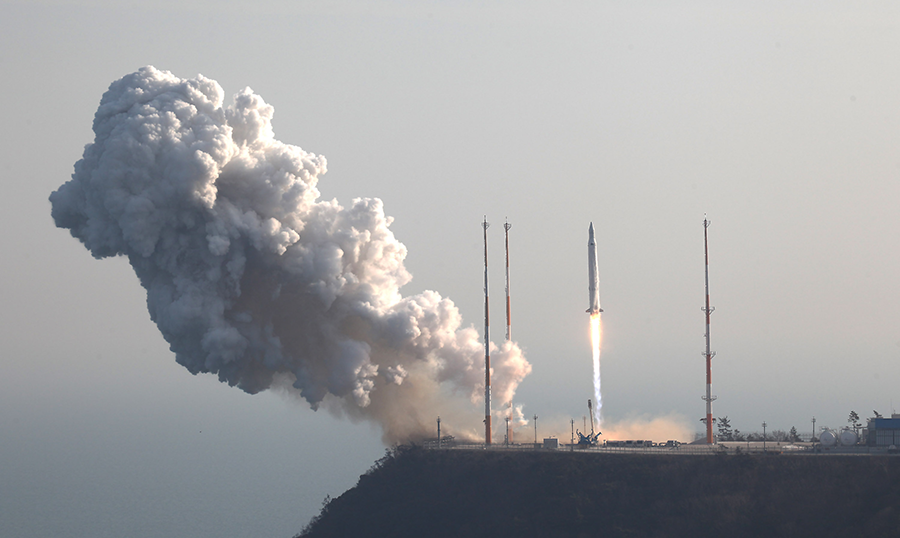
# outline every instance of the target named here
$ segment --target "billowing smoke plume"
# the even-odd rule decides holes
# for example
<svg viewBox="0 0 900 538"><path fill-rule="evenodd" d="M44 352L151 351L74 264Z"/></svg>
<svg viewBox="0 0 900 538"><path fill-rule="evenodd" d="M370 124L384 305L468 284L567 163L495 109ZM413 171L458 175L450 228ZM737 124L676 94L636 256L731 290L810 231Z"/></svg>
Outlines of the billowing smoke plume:
<svg viewBox="0 0 900 538"><path fill-rule="evenodd" d="M483 392L483 347L474 328L465 327L453 302L432 291L404 298L398 290L412 278L403 265L407 249L393 236L380 199L355 199L349 207L319 199L317 181L326 171L326 159L275 139L271 124L274 109L248 88L235 95L233 105L223 106L223 88L204 76L184 80L148 66L113 83L102 99L93 123L95 138L78 161L72 178L49 197L56 226L68 228L96 258L127 255L146 293L149 312L180 364L193 373L216 373L221 381L251 393L282 386L305 399L314 409L322 405L340 414L379 422L387 443L430 435L437 414L449 415L480 400ZM518 384L532 369L515 343L491 351L494 373L492 381L496 402L511 401ZM458 424L459 431L477 427L479 412L473 405L470 414L475 425Z"/></svg>

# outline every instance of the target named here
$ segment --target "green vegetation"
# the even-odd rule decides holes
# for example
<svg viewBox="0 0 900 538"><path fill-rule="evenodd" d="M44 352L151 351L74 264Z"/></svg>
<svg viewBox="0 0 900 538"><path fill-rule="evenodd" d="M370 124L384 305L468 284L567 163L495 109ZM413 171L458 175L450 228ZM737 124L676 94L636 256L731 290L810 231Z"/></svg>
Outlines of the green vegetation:
<svg viewBox="0 0 900 538"><path fill-rule="evenodd" d="M852 409L848 417L848 421L855 432L856 430L857 434L862 425L860 421L860 416Z"/></svg>
<svg viewBox="0 0 900 538"><path fill-rule="evenodd" d="M782 536L892 535L900 525L900 457L767 456L698 456L495 451L429 450L403 446L388 452L347 493L325 502L322 511L298 537L314 538L343 536L416 537L544 536L548 537L717 536L739 537Z"/></svg>
<svg viewBox="0 0 900 538"><path fill-rule="evenodd" d="M734 432L732 431L730 421L727 416L717 418L718 439L724 441L734 441Z"/></svg>

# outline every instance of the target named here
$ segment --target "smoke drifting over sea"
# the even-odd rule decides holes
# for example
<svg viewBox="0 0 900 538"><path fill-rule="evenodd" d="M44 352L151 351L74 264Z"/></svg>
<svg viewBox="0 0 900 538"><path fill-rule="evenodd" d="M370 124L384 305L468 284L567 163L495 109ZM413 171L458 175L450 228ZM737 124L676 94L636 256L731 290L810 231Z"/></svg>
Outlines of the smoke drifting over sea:
<svg viewBox="0 0 900 538"><path fill-rule="evenodd" d="M148 66L113 83L103 97L93 122L95 141L87 146L70 180L49 196L55 225L68 229L97 258L126 255L146 292L149 314L175 354L176 361L194 374L215 373L221 381L251 393L282 387L306 400L314 410L322 406L341 415L378 422L387 443L431 436L438 413L460 433L478 428L477 404L483 398L483 347L476 329L464 325L454 302L431 291L403 298L399 289L412 278L403 265L407 249L393 236L381 199L357 198L347 207L320 199L316 184L326 171L326 159L275 139L271 123L274 109L248 88L236 94L231 105L223 106L223 89L205 76L186 80ZM494 400L508 403L531 367L515 342L492 349Z"/></svg>

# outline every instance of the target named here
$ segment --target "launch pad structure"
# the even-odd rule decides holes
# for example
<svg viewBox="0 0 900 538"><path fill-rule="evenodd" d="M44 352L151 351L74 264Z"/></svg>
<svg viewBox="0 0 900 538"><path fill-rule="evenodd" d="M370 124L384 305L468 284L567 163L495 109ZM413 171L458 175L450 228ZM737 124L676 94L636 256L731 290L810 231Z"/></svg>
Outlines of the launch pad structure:
<svg viewBox="0 0 900 538"><path fill-rule="evenodd" d="M704 216L705 300L705 306L701 308L705 315L706 327L705 336L706 348L703 354L706 359L706 394L702 398L706 403L706 416L700 420L706 425L706 443L710 445L715 443L713 432L712 402L718 398L711 393L711 363L716 354L710 347L710 317L715 308L710 305L709 286L709 263L708 230L710 222L705 214ZM484 245L484 308L485 328L484 332L485 368L485 384L484 393L485 415L484 419L485 429L485 445L490 446L492 442L490 340L488 258L487 230L490 226L485 215L482 222ZM596 246L592 222L589 228L589 286L590 304L587 311L593 315L598 314L603 311L599 305L598 274L596 260ZM509 230L511 226L508 221L504 223L506 256L506 341L511 340L511 321L509 267ZM509 441L509 421L511 417L507 416L507 444Z"/></svg>

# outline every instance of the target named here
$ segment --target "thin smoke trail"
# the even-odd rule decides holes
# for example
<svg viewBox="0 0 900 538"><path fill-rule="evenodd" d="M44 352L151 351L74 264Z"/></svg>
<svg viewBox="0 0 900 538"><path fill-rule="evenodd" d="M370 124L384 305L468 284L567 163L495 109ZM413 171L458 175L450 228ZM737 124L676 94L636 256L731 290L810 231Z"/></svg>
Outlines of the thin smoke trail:
<svg viewBox="0 0 900 538"><path fill-rule="evenodd" d="M602 330L601 315L599 314L592 314L590 319L591 329L592 358L593 360L593 373L594 393L596 404L594 408L594 418L598 428L601 421L602 398L601 391L600 358L600 353L602 341Z"/></svg>

